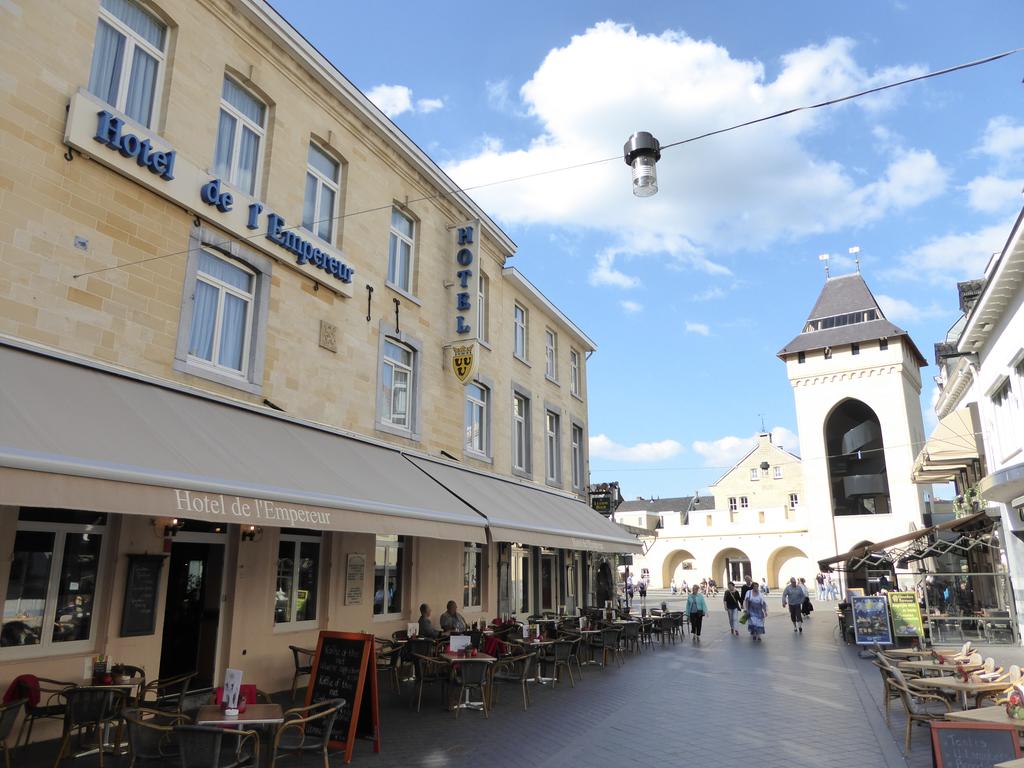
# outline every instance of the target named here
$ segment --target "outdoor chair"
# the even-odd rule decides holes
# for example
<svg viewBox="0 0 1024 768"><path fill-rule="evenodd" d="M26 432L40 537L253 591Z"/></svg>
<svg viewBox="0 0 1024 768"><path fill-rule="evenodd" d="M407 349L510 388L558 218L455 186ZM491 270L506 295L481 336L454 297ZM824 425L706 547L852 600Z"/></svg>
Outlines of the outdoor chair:
<svg viewBox="0 0 1024 768"><path fill-rule="evenodd" d="M33 726L36 720L45 719L62 719L65 709L64 703L60 698L60 694L66 689L75 687L75 683L27 675L16 678L11 684L17 688L16 696L26 701L24 718L15 746L22 741L22 735L26 736L23 742L24 746L30 743ZM34 706L29 703L34 699L40 702Z"/></svg>
<svg viewBox="0 0 1024 768"><path fill-rule="evenodd" d="M578 675L582 679L583 676L582 665L580 657L580 649L583 643L583 638L579 635L574 636L568 635L565 639L572 643L572 647L569 660L571 664L575 663Z"/></svg>
<svg viewBox="0 0 1024 768"><path fill-rule="evenodd" d="M568 670L571 687L576 687L570 666L570 662L573 642L566 640L558 640L552 644L541 647L541 652L538 658L538 662L541 668L548 664L552 669L552 686L556 686L561 677L561 669Z"/></svg>
<svg viewBox="0 0 1024 768"><path fill-rule="evenodd" d="M676 641L675 632L675 624L670 614L659 618L657 632L659 633L662 645L664 645L667 639L674 645Z"/></svg>
<svg viewBox="0 0 1024 768"><path fill-rule="evenodd" d="M376 672L386 674L391 678L392 686L395 692L399 694L401 681L399 672L399 668L402 662L404 654L404 645L394 645L388 648L383 648L376 654Z"/></svg>
<svg viewBox="0 0 1024 768"><path fill-rule="evenodd" d="M184 699L189 687L197 673L193 672L158 679L151 681L145 685L139 697L139 706L149 706L153 708L181 713Z"/></svg>
<svg viewBox="0 0 1024 768"><path fill-rule="evenodd" d="M67 689L60 694L65 702L63 729L59 751L54 764L55 768L60 765L68 753L73 735L77 730L80 740L83 730L89 729L94 733L98 750L98 767L103 768L105 748L104 739L110 726L118 723L118 733L114 743L120 744L120 730L121 712L128 697L125 691L118 688L102 686L84 686Z"/></svg>
<svg viewBox="0 0 1024 768"><path fill-rule="evenodd" d="M607 627L602 630L600 636L600 647L602 651L602 667L607 667L609 654L611 654L613 660L617 660L622 661L622 655L619 643L621 631L620 627Z"/></svg>
<svg viewBox="0 0 1024 768"><path fill-rule="evenodd" d="M391 640L393 644L403 643L409 640L408 630L397 630L391 633Z"/></svg>
<svg viewBox="0 0 1024 768"><path fill-rule="evenodd" d="M134 707L126 709L121 713L126 725L129 748L129 759L128 768L134 768L139 764L163 764L167 759L177 757L178 751L173 739L174 726L186 724L187 718L183 715L155 709Z"/></svg>
<svg viewBox="0 0 1024 768"><path fill-rule="evenodd" d="M637 622L632 622L622 626L621 638L621 642L625 650L635 654L640 652L640 634L641 624Z"/></svg>
<svg viewBox="0 0 1024 768"><path fill-rule="evenodd" d="M683 612L673 612L669 614L673 621L673 635L678 636L681 641L685 637L684 628L684 623L688 624L688 618Z"/></svg>
<svg viewBox="0 0 1024 768"><path fill-rule="evenodd" d="M879 670L882 681L883 691L882 690L886 724L891 726L890 703L900 698L900 694L898 690L889 683L893 678L892 671L893 667L883 658L881 659L877 658L871 661Z"/></svg>
<svg viewBox="0 0 1024 768"><path fill-rule="evenodd" d="M490 668L493 662L489 660L476 658L460 659L452 665L454 671L453 682L458 688L455 710L455 716L457 720L464 703L469 705L471 692L478 691L480 695L480 702L485 718L489 717L489 698Z"/></svg>
<svg viewBox="0 0 1024 768"><path fill-rule="evenodd" d="M215 689L211 687L190 689L181 696L180 701L180 714L187 716L190 720L194 720L200 707L208 704L215 699ZM257 690L257 703L259 703L260 694Z"/></svg>
<svg viewBox="0 0 1024 768"><path fill-rule="evenodd" d="M278 726L274 736L271 767L275 768L280 758L296 755L301 759L305 753L321 753L324 768L329 768L328 746L336 719L345 704L345 699L332 699L319 702L308 706L289 709L284 715L284 722Z"/></svg>
<svg viewBox="0 0 1024 768"><path fill-rule="evenodd" d="M915 723L925 725L929 728L931 722L944 720L946 714L953 710L948 699L935 693L928 693L912 688L898 669L892 669L889 684L898 692L906 714L905 743L905 754L909 755L911 749L912 729Z"/></svg>
<svg viewBox="0 0 1024 768"><path fill-rule="evenodd" d="M1022 681L1022 673L1019 665L1011 665L1008 670L993 680L991 681L1005 684L1006 688L1000 691L980 692L975 697L977 708L986 704L995 702L1002 697L1006 696L1012 686L1014 686Z"/></svg>
<svg viewBox="0 0 1024 768"><path fill-rule="evenodd" d="M420 654L414 652L411 656L414 665L416 681L415 700L415 708L418 713L421 709L422 693L424 685L440 685L442 692L442 700L447 706L447 695L451 669L447 660Z"/></svg>
<svg viewBox="0 0 1024 768"><path fill-rule="evenodd" d="M291 696L290 700L294 701L296 695L298 682L300 678L311 674L313 657L315 656L315 650L298 647L299 646L289 645L289 649L292 653L293 657L293 667L294 667L291 690Z"/></svg>
<svg viewBox="0 0 1024 768"><path fill-rule="evenodd" d="M215 726L180 725L174 728L173 735L178 745L181 768L254 768L259 765L259 741L258 732L251 730L238 730ZM224 751L225 744L231 745L225 756Z"/></svg>
<svg viewBox="0 0 1024 768"><path fill-rule="evenodd" d="M488 705L491 710L497 697L495 692L496 684L510 684L519 685L521 689L523 702L523 710L527 710L530 700L528 684L533 675L533 671L537 656L536 652L507 657L495 663L491 669L491 683L488 689Z"/></svg>
<svg viewBox="0 0 1024 768"><path fill-rule="evenodd" d="M11 768L10 753L11 746L7 743L18 717L21 713L22 709L26 702L24 699L18 699L0 707L0 746L3 750L5 768Z"/></svg>

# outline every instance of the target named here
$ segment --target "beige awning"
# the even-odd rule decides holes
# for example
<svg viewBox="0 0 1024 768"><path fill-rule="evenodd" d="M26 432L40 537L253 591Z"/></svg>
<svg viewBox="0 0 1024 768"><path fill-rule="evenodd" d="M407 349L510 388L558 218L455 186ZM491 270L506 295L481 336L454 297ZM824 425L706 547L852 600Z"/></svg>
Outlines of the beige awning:
<svg viewBox="0 0 1024 768"><path fill-rule="evenodd" d="M409 460L463 501L487 518L489 531L494 541L513 542L535 546L615 553L641 553L642 545L636 538L577 499L532 485L487 474L446 462L409 456Z"/></svg>
<svg viewBox="0 0 1024 768"><path fill-rule="evenodd" d="M410 464L400 452L264 409L219 398L174 385L121 374L99 366L55 357L13 342L0 340L0 504L67 508L234 523L369 533L388 533L479 542L487 541L484 518Z"/></svg>
<svg viewBox="0 0 1024 768"><path fill-rule="evenodd" d="M979 451L976 436L978 432L970 407L964 407L947 414L937 425L916 458L912 475L912 482L920 484L939 482L947 482L957 479L960 471L969 467L971 463L979 458Z"/></svg>

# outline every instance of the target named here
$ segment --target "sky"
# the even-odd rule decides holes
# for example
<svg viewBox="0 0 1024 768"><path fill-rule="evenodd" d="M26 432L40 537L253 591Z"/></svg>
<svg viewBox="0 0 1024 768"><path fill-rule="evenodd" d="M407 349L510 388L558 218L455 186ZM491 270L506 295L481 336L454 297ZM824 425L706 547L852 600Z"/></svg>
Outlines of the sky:
<svg viewBox="0 0 1024 768"><path fill-rule="evenodd" d="M625 498L679 496L705 489L748 451L763 423L785 449L799 453L792 391L777 352L799 331L825 280L819 254L828 253L833 276L856 269L848 248L860 246L861 271L889 320L906 329L931 364L922 373L926 432L935 424L932 346L958 318L956 281L980 277L991 254L1001 248L1022 202L1024 182L1024 54L833 107L798 114L666 150L658 164L659 194L634 198L621 146L634 131L649 130L663 143L1023 46L1024 4L1015 1L971 3L905 0L859 3L785 2L568 2L321 3L310 0L273 0L277 9L463 187L491 184L469 192L519 246L514 264L599 345L588 365L591 482L619 481ZM491 183L605 158L610 161L509 183Z"/></svg>

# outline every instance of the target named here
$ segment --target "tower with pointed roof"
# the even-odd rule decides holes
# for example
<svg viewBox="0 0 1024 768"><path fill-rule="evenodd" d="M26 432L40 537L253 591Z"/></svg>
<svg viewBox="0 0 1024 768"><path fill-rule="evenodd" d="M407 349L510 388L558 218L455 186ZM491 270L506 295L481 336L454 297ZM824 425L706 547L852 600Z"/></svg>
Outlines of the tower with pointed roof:
<svg viewBox="0 0 1024 768"><path fill-rule="evenodd" d="M860 273L828 278L800 333L780 350L794 394L804 478L804 499L814 560L846 552L855 546L904 534L923 523L924 490L910 481L914 459L925 439L920 402L921 373L926 361L906 331L887 320ZM850 574L849 586L865 586L866 573Z"/></svg>

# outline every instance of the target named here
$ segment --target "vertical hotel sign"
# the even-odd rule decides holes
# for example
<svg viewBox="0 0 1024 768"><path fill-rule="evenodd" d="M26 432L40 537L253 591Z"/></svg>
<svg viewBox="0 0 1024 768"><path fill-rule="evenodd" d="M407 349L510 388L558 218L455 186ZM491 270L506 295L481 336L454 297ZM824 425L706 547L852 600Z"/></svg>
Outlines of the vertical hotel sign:
<svg viewBox="0 0 1024 768"><path fill-rule="evenodd" d="M478 310L480 280L479 237L480 225L478 220L471 220L453 228L453 242L451 247L454 282L453 338L450 343L452 371L461 383L467 383L474 377L479 361L479 345Z"/></svg>

